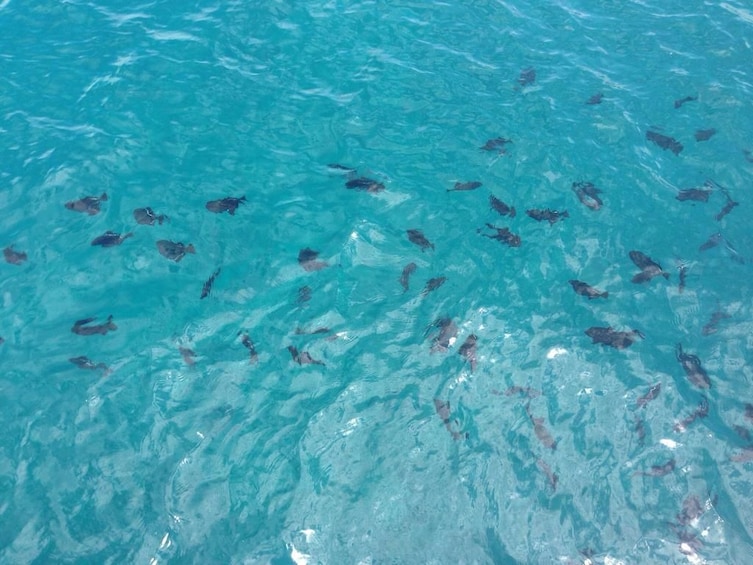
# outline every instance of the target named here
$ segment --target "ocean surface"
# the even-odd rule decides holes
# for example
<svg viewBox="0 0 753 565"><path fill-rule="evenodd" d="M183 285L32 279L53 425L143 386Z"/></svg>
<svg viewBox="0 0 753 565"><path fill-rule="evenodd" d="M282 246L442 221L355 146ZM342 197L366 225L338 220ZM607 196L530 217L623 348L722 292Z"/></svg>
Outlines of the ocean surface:
<svg viewBox="0 0 753 565"><path fill-rule="evenodd" d="M0 1L0 247L6 250L0 269L0 563L540 564L753 563L753 302L753 237L749 224L753 183L753 6L746 1L413 1L106 2ZM151 225L137 223L133 210L148 207L164 219ZM196 251L170 257L160 241L180 242ZM570 280L584 281L608 297L576 294ZM108 247L91 244L108 231L128 237ZM563 214L539 222L526 211L548 209ZM515 217L497 213L490 196L516 209Z"/></svg>

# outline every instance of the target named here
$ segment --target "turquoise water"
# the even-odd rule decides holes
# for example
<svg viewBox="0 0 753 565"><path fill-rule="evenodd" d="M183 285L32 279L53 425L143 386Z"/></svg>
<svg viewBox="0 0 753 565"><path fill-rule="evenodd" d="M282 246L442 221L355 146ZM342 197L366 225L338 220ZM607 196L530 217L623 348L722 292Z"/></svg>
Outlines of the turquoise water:
<svg viewBox="0 0 753 565"><path fill-rule="evenodd" d="M28 254L25 262L0 264L1 316L0 561L10 563L753 563L752 462L738 461L750 443L751 363L751 236L748 225L753 152L753 9L743 2L475 2L471 4L397 2L115 3L0 1L1 245ZM584 330L608 325L646 335L624 350L592 344ZM676 358L676 343L699 357L712 382L709 391L692 385ZM641 250L671 274L635 285L630 250ZM373 194L344 188L348 175L327 164L340 163L384 184L386 190ZM78 336L69 330L76 320L110 315L118 328L104 335ZM570 186L580 180L598 185L605 205L596 212L580 204ZM197 250L177 263L159 255L156 240L191 242ZM512 248L477 233L487 222L521 235L521 247ZM449 316L459 329L447 351L435 351L436 321ZM96 216L66 210L65 202L108 193ZM206 201L246 195L235 215L209 213ZM163 225L137 225L131 212L146 205L170 217ZM561 223L536 223L524 210L546 207L570 212ZM711 179L709 202L677 201L677 193ZM567 280L581 279L610 293L606 300L575 295ZM677 156L645 138L649 129L676 138L685 147ZM306 272L296 259L303 248L318 250L327 268ZM107 230L135 234L112 249L89 245ZM478 337L476 370L457 352L471 333ZM490 193L518 209L515 218L503 218L489 208ZM422 251L406 237L407 229L420 229L435 248ZM293 346L326 364L295 364L286 347ZM557 449L537 439L532 418L541 418ZM511 139L504 154L479 149L497 136ZM706 397L709 415L676 430ZM80 355L110 368L85 370L68 361ZM406 293L398 280L409 262L417 264ZM259 358L253 365L238 333L251 337ZM714 334L701 332L714 312L725 312ZM455 182L482 181L478 190L448 192ZM433 400L450 402L448 432ZM636 403L657 382L662 392L641 408ZM209 298L199 299L204 282L220 267ZM704 252L698 248L718 231L725 241ZM447 282L424 296L427 280L442 276ZM529 387L541 395L504 394L512 386ZM728 196L740 204L717 222ZM660 477L650 470L672 461L675 469ZM536 79L523 87L518 80L529 67ZM696 142L694 132L711 128L716 135ZM187 364L179 348L195 352ZM584 103L601 92L601 104ZM687 276L680 293L680 265Z"/></svg>

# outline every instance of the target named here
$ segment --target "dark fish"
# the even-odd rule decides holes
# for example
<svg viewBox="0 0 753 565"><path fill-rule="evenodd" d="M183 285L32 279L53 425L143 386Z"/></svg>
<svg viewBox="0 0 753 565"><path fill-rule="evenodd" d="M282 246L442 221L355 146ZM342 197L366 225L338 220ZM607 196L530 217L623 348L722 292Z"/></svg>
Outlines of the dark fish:
<svg viewBox="0 0 753 565"><path fill-rule="evenodd" d="M236 210L240 204L246 201L246 196L239 197L241 198L232 197L228 197L221 199L206 202L206 209L214 213L220 213L227 212L231 215L234 215Z"/></svg>
<svg viewBox="0 0 753 565"><path fill-rule="evenodd" d="M415 263L411 262L404 267L400 279L400 283L403 288L405 293L409 288L409 279L411 275L415 271L417 267Z"/></svg>
<svg viewBox="0 0 753 565"><path fill-rule="evenodd" d="M365 191L371 193L376 193L384 190L385 188L383 184L377 181L364 177L359 177L347 181L345 185L347 189L354 189L360 191Z"/></svg>
<svg viewBox="0 0 753 565"><path fill-rule="evenodd" d="M515 217L516 213L516 209L508 205L499 199L492 195L490 195L489 199L490 207L501 215L504 216Z"/></svg>
<svg viewBox="0 0 753 565"><path fill-rule="evenodd" d="M481 234L485 237L497 240L506 244L511 247L518 247L522 244L519 235L512 233L507 227L499 228L487 223L486 225L488 228L496 231L496 235Z"/></svg>
<svg viewBox="0 0 753 565"><path fill-rule="evenodd" d="M707 389L711 386L710 380L706 371L702 366L699 358L695 355L684 353L682 345L678 343L676 349L676 358L683 368L691 383L700 388Z"/></svg>
<svg viewBox="0 0 753 565"><path fill-rule="evenodd" d="M298 289L297 303L300 304L310 301L312 294L312 289L308 286L303 286Z"/></svg>
<svg viewBox="0 0 753 565"><path fill-rule="evenodd" d="M2 337L0 337L0 345L2 345L5 341L6 340Z"/></svg>
<svg viewBox="0 0 753 565"><path fill-rule="evenodd" d="M298 258L298 262L303 269L308 272L317 271L322 269L328 267L328 263L316 260L319 254L319 252L307 247L299 251Z"/></svg>
<svg viewBox="0 0 753 565"><path fill-rule="evenodd" d="M69 358L69 361L78 367L82 369L94 370L101 369L106 373L109 373L109 368L103 363L98 363L96 364L87 357L85 356L78 356L80 357Z"/></svg>
<svg viewBox="0 0 753 565"><path fill-rule="evenodd" d="M482 183L477 181L472 181L468 182L456 182L452 189L447 189L447 191L469 191L474 190L482 186Z"/></svg>
<svg viewBox="0 0 753 565"><path fill-rule="evenodd" d="M168 217L162 214L158 215L149 206L144 208L138 208L133 211L134 218L138 224L145 225L153 225L156 221L161 225L163 221L169 219Z"/></svg>
<svg viewBox="0 0 753 565"><path fill-rule="evenodd" d="M133 232L129 232L122 236L118 234L111 231L106 231L103 235L99 236L92 240L91 245L94 246L111 247L119 245L126 239L133 236Z"/></svg>
<svg viewBox="0 0 753 565"><path fill-rule="evenodd" d="M544 418L535 418L530 411L529 405L526 405L526 411L530 419L534 426L534 430L535 434L539 440L545 447L553 450L556 449L556 442L547 429L544 424Z"/></svg>
<svg viewBox="0 0 753 565"><path fill-rule="evenodd" d="M541 459L537 459L537 465L541 471L545 474L553 491L555 491L558 483L558 476L552 470L548 464Z"/></svg>
<svg viewBox="0 0 753 565"><path fill-rule="evenodd" d="M649 391L644 395L637 399L636 404L638 408L644 407L649 402L657 398L660 393L661 389L661 383L658 383L650 387Z"/></svg>
<svg viewBox="0 0 753 565"><path fill-rule="evenodd" d="M452 429L450 414L450 401L445 402L435 398L433 401L435 409L447 429L450 433L454 440L456 440L468 437L468 434L463 434Z"/></svg>
<svg viewBox="0 0 753 565"><path fill-rule="evenodd" d="M744 409L745 407L745 410L744 417L748 420L753 422L753 404L747 403L746 403Z"/></svg>
<svg viewBox="0 0 753 565"><path fill-rule="evenodd" d="M750 431L746 428L742 426L737 425L733 425L733 428L736 433L743 439L749 442L751 441L751 435Z"/></svg>
<svg viewBox="0 0 753 565"><path fill-rule="evenodd" d="M221 268L218 268L210 277L204 284L201 292L200 299L207 297L210 293L214 282L216 278L220 273Z"/></svg>
<svg viewBox="0 0 753 565"><path fill-rule="evenodd" d="M687 272L687 264L680 262L678 266L679 276L678 293L682 293L685 287Z"/></svg>
<svg viewBox="0 0 753 565"><path fill-rule="evenodd" d="M569 213L566 211L557 211L549 209L531 209L526 211L528 216L538 221L547 221L552 224L563 218L569 217Z"/></svg>
<svg viewBox="0 0 753 565"><path fill-rule="evenodd" d="M674 426L674 430L679 433L685 431L689 425L699 418L705 418L709 412L709 405L707 399L703 398L699 405L690 415Z"/></svg>
<svg viewBox="0 0 753 565"><path fill-rule="evenodd" d="M473 372L475 372L477 360L476 357L476 346L477 338L474 334L470 334L466 339L459 349L458 354L464 357L468 361L470 362L471 370Z"/></svg>
<svg viewBox="0 0 753 565"><path fill-rule="evenodd" d="M312 330L308 330L300 327L297 327L294 332L297 335L312 335L328 333L332 330L326 327L318 327Z"/></svg>
<svg viewBox="0 0 753 565"><path fill-rule="evenodd" d="M296 362L300 365L305 364L325 365L325 363L321 361L313 359L307 351L299 352L295 346L288 346L288 351L290 352L293 359Z"/></svg>
<svg viewBox="0 0 753 565"><path fill-rule="evenodd" d="M686 97L679 99L678 99L674 101L674 105L675 109L677 109L687 102L694 101L698 100L696 96L686 96Z"/></svg>
<svg viewBox="0 0 753 565"><path fill-rule="evenodd" d="M173 242L169 240L158 240L156 243L159 253L165 257L179 263L186 253L190 253L195 254L195 247L191 244L185 245L181 242Z"/></svg>
<svg viewBox="0 0 753 565"><path fill-rule="evenodd" d="M587 105L594 105L601 104L603 97L603 93L598 93L596 94L591 96L586 102Z"/></svg>
<svg viewBox="0 0 753 565"><path fill-rule="evenodd" d="M709 139L716 134L716 129L710 128L711 129L699 130L696 131L694 136L697 142L705 141Z"/></svg>
<svg viewBox="0 0 753 565"><path fill-rule="evenodd" d="M450 318L441 318L432 324L439 329L439 334L432 339L431 352L442 351L446 351L456 338L458 332L458 328Z"/></svg>
<svg viewBox="0 0 753 565"><path fill-rule="evenodd" d="M434 249L434 244L429 241L420 230L414 229L408 229L407 233L409 241L417 245L421 248L422 252L429 248Z"/></svg>
<svg viewBox="0 0 753 565"><path fill-rule="evenodd" d="M685 201L689 200L707 202L712 190L707 190L695 188L691 188L687 189L680 190L676 197L677 200L681 201Z"/></svg>
<svg viewBox="0 0 753 565"><path fill-rule="evenodd" d="M244 333L241 338L241 342L244 346L249 351L250 361L251 364L256 364L258 360L258 356L253 342L250 338L249 335Z"/></svg>
<svg viewBox="0 0 753 565"><path fill-rule="evenodd" d="M702 336L710 335L717 332L717 325L721 320L730 318L731 316L725 312L721 311L716 311L712 313L710 320L702 329Z"/></svg>
<svg viewBox="0 0 753 565"><path fill-rule="evenodd" d="M498 151L503 154L505 151L504 147L507 143L511 143L512 141L505 138L500 137L496 138L490 139L481 147L482 150L489 151Z"/></svg>
<svg viewBox="0 0 753 565"><path fill-rule="evenodd" d="M715 217L716 220L719 221L731 211L735 207L739 205L739 203L728 198L728 201L719 213Z"/></svg>
<svg viewBox="0 0 753 565"><path fill-rule="evenodd" d="M536 78L536 70L532 67L527 67L521 71L518 79L518 83L522 86L526 86L535 82Z"/></svg>
<svg viewBox="0 0 753 565"><path fill-rule="evenodd" d="M752 151L746 150L744 148L743 153L747 161L753 163L753 153L750 152Z"/></svg>
<svg viewBox="0 0 753 565"><path fill-rule="evenodd" d="M426 286L422 292L423 297L424 296L442 286L446 280L447 277L441 276L439 277L435 277L428 280Z"/></svg>
<svg viewBox="0 0 753 565"><path fill-rule="evenodd" d="M92 317L76 321L71 330L74 334L86 336L97 334L105 335L109 331L113 331L117 330L117 326L112 320L113 316L110 314L104 324L86 326L97 318Z"/></svg>
<svg viewBox="0 0 753 565"><path fill-rule="evenodd" d="M668 462L662 465L658 465L652 466L648 472L640 472L636 471L633 475L639 475L655 477L659 477L664 476L674 471L676 463L674 459L670 459Z"/></svg>
<svg viewBox="0 0 753 565"><path fill-rule="evenodd" d="M327 164L327 167L331 169L342 171L346 172L351 173L356 171L356 169L339 164L335 163L329 163L331 164Z"/></svg>
<svg viewBox="0 0 753 565"><path fill-rule="evenodd" d="M653 131L647 131L646 135L646 139L653 142L664 150L668 149L676 155L678 155L683 149L683 145L673 138Z"/></svg>
<svg viewBox="0 0 753 565"><path fill-rule="evenodd" d="M678 524L685 526L689 524L703 514L704 510L697 496L691 495L683 501L682 510L676 517Z"/></svg>
<svg viewBox="0 0 753 565"><path fill-rule="evenodd" d="M606 299L608 296L608 291L601 291L591 286L584 282L577 280L569 280L569 282L572 286L575 292L580 295L588 297L588 300L601 297Z"/></svg>
<svg viewBox="0 0 753 565"><path fill-rule="evenodd" d="M614 330L610 327L592 327L585 331L586 335L592 338L592 343L599 343L619 349L623 349L628 347L634 343L637 338L645 339L645 337L639 330L634 330L627 332L619 332Z"/></svg>
<svg viewBox="0 0 753 565"><path fill-rule="evenodd" d="M572 189L576 194L580 202L589 208L595 211L599 210L602 206L603 202L599 196L598 196L602 191L589 182L574 182L572 185Z"/></svg>
<svg viewBox="0 0 753 565"><path fill-rule="evenodd" d="M637 433L639 441L642 444L645 438L646 433L645 430L645 425L644 421L640 418L636 416L634 420L635 424L634 431Z"/></svg>
<svg viewBox="0 0 753 565"><path fill-rule="evenodd" d="M720 232L713 234L710 238L699 247L699 251L705 251L717 246L724 240Z"/></svg>
<svg viewBox="0 0 753 565"><path fill-rule="evenodd" d="M100 202L109 200L106 193L102 193L100 197L88 196L81 199L65 203L65 207L70 210L80 212L84 212L90 215L97 215L100 211Z"/></svg>
<svg viewBox="0 0 753 565"><path fill-rule="evenodd" d="M633 250L629 252L629 256L636 266L641 269L641 272L634 276L631 280L634 283L640 283L648 281L653 278L660 275L665 277L667 280L669 277L669 273L664 272L661 266L650 258L641 252Z"/></svg>
<svg viewBox="0 0 753 565"><path fill-rule="evenodd" d="M745 448L740 454L736 455L730 457L730 461L735 462L745 462L753 460L753 446L749 446Z"/></svg>
<svg viewBox="0 0 753 565"><path fill-rule="evenodd" d="M195 363L194 357L196 355L194 351L190 349L182 347L179 347L179 352L180 352L184 362L186 365L193 366Z"/></svg>
<svg viewBox="0 0 753 565"><path fill-rule="evenodd" d="M3 251L6 262L16 265L20 265L27 260L27 254L24 252L18 252L13 250L11 246L7 246Z"/></svg>

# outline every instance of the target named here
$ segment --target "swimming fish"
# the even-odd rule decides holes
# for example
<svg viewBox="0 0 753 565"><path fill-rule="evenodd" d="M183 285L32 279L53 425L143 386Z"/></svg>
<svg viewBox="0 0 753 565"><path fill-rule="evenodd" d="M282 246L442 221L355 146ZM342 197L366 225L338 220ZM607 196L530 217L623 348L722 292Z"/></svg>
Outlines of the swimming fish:
<svg viewBox="0 0 753 565"><path fill-rule="evenodd" d="M674 105L675 109L677 109L687 102L694 101L698 100L696 96L686 96L686 97L679 99L678 99L674 101Z"/></svg>
<svg viewBox="0 0 753 565"><path fill-rule="evenodd" d="M71 330L74 334L86 336L98 334L106 335L110 331L118 330L116 325L112 320L114 316L110 315L104 324L92 325L88 326L86 325L95 320L97 318L92 317L76 321Z"/></svg>
<svg viewBox="0 0 753 565"><path fill-rule="evenodd" d="M482 234L482 235L491 239L494 239L504 243L511 247L519 247L521 244L521 239L518 235L511 232L508 227L500 228L488 223L486 225L488 228L496 231L496 235Z"/></svg>
<svg viewBox="0 0 753 565"><path fill-rule="evenodd" d="M98 363L96 364L86 356L78 356L80 357L69 358L69 361L78 367L82 369L94 370L101 369L106 373L109 373L109 368L103 363Z"/></svg>
<svg viewBox="0 0 753 565"><path fill-rule="evenodd" d="M195 365L195 361L194 358L196 354L193 350L183 347L179 347L179 352L180 352L184 362L186 365L191 366Z"/></svg>
<svg viewBox="0 0 753 565"><path fill-rule="evenodd" d="M312 289L307 285L299 288L296 302L300 305L311 300L312 294Z"/></svg>
<svg viewBox="0 0 753 565"><path fill-rule="evenodd" d="M470 334L466 339L459 349L458 354L464 357L466 360L470 362L471 370L473 372L475 372L477 360L476 357L476 348L477 338L474 334Z"/></svg>
<svg viewBox="0 0 753 565"><path fill-rule="evenodd" d="M482 186L482 183L477 181L472 181L468 182L456 182L452 189L447 189L447 191L469 191L474 190Z"/></svg>
<svg viewBox="0 0 753 565"><path fill-rule="evenodd" d="M489 151L499 151L501 154L505 152L504 146L508 143L512 143L512 141L508 139L501 137L491 139L487 140L485 144L481 148L482 150Z"/></svg>
<svg viewBox="0 0 753 565"><path fill-rule="evenodd" d="M541 459L537 459L537 464L538 468L545 474L551 487L553 491L555 491L558 483L558 475L554 473L550 467L546 462Z"/></svg>
<svg viewBox="0 0 753 565"><path fill-rule="evenodd" d="M690 424L699 418L705 418L709 412L709 405L707 399L703 398L699 404L699 405L690 415L674 426L674 430L679 433L684 432Z"/></svg>
<svg viewBox="0 0 753 565"><path fill-rule="evenodd" d="M642 283L648 281L653 278L660 275L667 279L669 278L669 273L664 272L661 266L646 255L639 251L634 250L629 252L629 257L637 267L641 269L641 272L635 275L630 281L634 283Z"/></svg>
<svg viewBox="0 0 753 565"><path fill-rule="evenodd" d="M563 218L569 217L569 213L566 211L557 211L549 209L531 209L526 211L528 216L538 221L548 221L551 225Z"/></svg>
<svg viewBox="0 0 753 565"><path fill-rule="evenodd" d="M641 475L646 476L659 477L664 476L672 472L675 468L676 464L675 459L671 459L665 463L661 465L656 465L652 466L648 472L642 472L636 471L633 475Z"/></svg>
<svg viewBox="0 0 753 565"><path fill-rule="evenodd" d="M244 196L238 198L234 197L227 197L217 200L209 201L205 204L206 209L214 213L220 213L227 212L231 215L235 215L236 210L240 204L246 201L246 197Z"/></svg>
<svg viewBox="0 0 753 565"><path fill-rule="evenodd" d="M714 135L716 134L716 129L712 128L708 128L710 129L697 130L694 135L695 139L699 142L708 140Z"/></svg>
<svg viewBox="0 0 753 565"><path fill-rule="evenodd" d="M534 431L536 436L542 444L547 448L554 450L556 449L556 442L544 424L544 419L534 417L530 411L529 403L525 408L529 418L534 426Z"/></svg>
<svg viewBox="0 0 753 565"><path fill-rule="evenodd" d="M288 346L288 351L290 352L293 359L296 362L300 365L304 364L325 365L325 363L321 361L313 359L307 351L299 352L295 346Z"/></svg>
<svg viewBox="0 0 753 565"><path fill-rule="evenodd" d="M13 250L11 246L7 246L3 251L4 257L6 261L11 264L17 265L21 264L27 260L27 254L24 252L18 252Z"/></svg>
<svg viewBox="0 0 753 565"><path fill-rule="evenodd" d="M445 402L436 398L433 400L435 409L442 421L454 440L460 439L464 437L467 438L469 434L462 434L452 429L450 417L450 401Z"/></svg>
<svg viewBox="0 0 753 565"><path fill-rule="evenodd" d="M435 277L428 280L426 286L422 292L423 297L424 296L442 286L446 280L447 277L441 276L439 277Z"/></svg>
<svg viewBox="0 0 753 565"><path fill-rule="evenodd" d="M721 320L730 318L731 316L725 312L721 311L716 311L712 313L710 321L702 328L702 336L710 335L717 332L717 325Z"/></svg>
<svg viewBox="0 0 753 565"><path fill-rule="evenodd" d="M710 194L713 191L696 188L692 188L688 189L681 189L675 198L680 201L685 201L689 200L707 202Z"/></svg>
<svg viewBox="0 0 753 565"><path fill-rule="evenodd" d="M371 193L375 193L383 191L385 188L383 184L375 180L364 177L359 177L347 181L345 185L347 189L354 189L360 191L365 191Z"/></svg>
<svg viewBox="0 0 753 565"><path fill-rule="evenodd" d="M753 446L748 446L743 449L741 453L730 457L730 461L737 462L745 462L753 460Z"/></svg>
<svg viewBox="0 0 753 565"><path fill-rule="evenodd" d="M661 389L661 383L658 383L650 387L649 391L644 395L637 399L636 404L638 408L644 407L649 402L657 398L660 393Z"/></svg>
<svg viewBox="0 0 753 565"><path fill-rule="evenodd" d="M164 220L168 220L168 217L162 214L158 215L149 206L144 208L138 208L133 211L134 218L138 224L145 225L153 225L156 221L161 225Z"/></svg>
<svg viewBox="0 0 753 565"><path fill-rule="evenodd" d="M328 267L328 263L316 260L319 254L319 252L307 247L299 251L298 258L299 265L307 272L317 271Z"/></svg>
<svg viewBox="0 0 753 565"><path fill-rule="evenodd" d="M242 345L249 351L250 363L255 365L258 361L258 356L253 342L250 338L248 334L244 333L242 336L241 341Z"/></svg>
<svg viewBox="0 0 753 565"><path fill-rule="evenodd" d="M639 331L634 329L628 332L619 332L614 330L610 327L592 327L585 331L586 335L592 338L592 344L600 343L618 349L623 349L628 347L634 343L638 337L644 340L645 336Z"/></svg>
<svg viewBox="0 0 753 565"><path fill-rule="evenodd" d="M109 200L106 193L102 193L99 197L89 196L73 201L65 202L65 207L70 210L89 214L90 215L97 215L100 211L100 202Z"/></svg>
<svg viewBox="0 0 753 565"><path fill-rule="evenodd" d="M679 283L678 284L678 292L681 293L684 291L686 281L687 271L687 265L683 262L678 262Z"/></svg>
<svg viewBox="0 0 753 565"><path fill-rule="evenodd" d="M638 440L642 445L646 434L645 429L645 424L643 420L636 415L634 418L635 427L634 425L634 430L638 436Z"/></svg>
<svg viewBox="0 0 753 565"><path fill-rule="evenodd" d="M704 509L701 504L697 496L691 495L683 501L681 512L675 516L679 525L685 526L689 524L699 517L704 513Z"/></svg>
<svg viewBox="0 0 753 565"><path fill-rule="evenodd" d="M501 215L504 216L515 217L516 213L516 209L508 205L499 199L492 195L490 195L489 199L490 207Z"/></svg>
<svg viewBox="0 0 753 565"><path fill-rule="evenodd" d="M526 86L535 82L536 78L536 70L532 67L528 67L521 70L519 75L518 82L521 86Z"/></svg>
<svg viewBox="0 0 753 565"><path fill-rule="evenodd" d="M327 164L327 167L334 170L337 170L349 173L352 173L356 171L356 169L351 167L344 166L340 164L336 163L329 163L331 164Z"/></svg>
<svg viewBox="0 0 753 565"><path fill-rule="evenodd" d="M744 418L748 420L753 422L753 404L747 403L746 403L744 409L745 407Z"/></svg>
<svg viewBox="0 0 753 565"><path fill-rule="evenodd" d="M586 105L594 105L601 104L603 97L603 93L598 93L593 95L586 101Z"/></svg>
<svg viewBox="0 0 753 565"><path fill-rule="evenodd" d="M441 318L434 322L433 326L439 328L439 334L432 339L431 352L441 351L444 352L454 343L458 332L458 328L450 318Z"/></svg>
<svg viewBox="0 0 753 565"><path fill-rule="evenodd" d="M598 196L602 191L589 182L572 182L572 189L576 194L580 202L589 208L595 211L599 210L602 206L603 202L599 196Z"/></svg>
<svg viewBox="0 0 753 565"><path fill-rule="evenodd" d="M167 240L158 240L156 243L159 253L165 257L176 262L180 262L187 252L188 253L195 254L195 247L191 244L185 245L181 242L174 242Z"/></svg>
<svg viewBox="0 0 753 565"><path fill-rule="evenodd" d="M417 267L415 263L411 262L404 267L400 279L400 283L403 288L405 292L409 290L409 279L411 275L415 271Z"/></svg>
<svg viewBox="0 0 753 565"><path fill-rule="evenodd" d="M220 273L221 268L218 268L210 277L204 284L201 292L200 299L207 297L210 293L214 282L216 278Z"/></svg>
<svg viewBox="0 0 753 565"><path fill-rule="evenodd" d="M728 198L728 201L719 213L715 217L716 220L719 221L731 211L735 207L739 205L739 203Z"/></svg>
<svg viewBox="0 0 753 565"><path fill-rule="evenodd" d="M133 232L129 232L122 236L121 235L111 231L108 231L103 234L95 238L91 243L92 246L111 247L119 245L126 239L133 236Z"/></svg>
<svg viewBox="0 0 753 565"><path fill-rule="evenodd" d="M683 145L674 138L652 131L647 131L646 135L646 139L653 142L664 150L668 149L676 155L678 155L683 149Z"/></svg>
<svg viewBox="0 0 753 565"><path fill-rule="evenodd" d="M601 291L591 286L584 282L577 280L569 280L569 282L572 286L575 292L579 295L586 296L589 300L597 298L608 298L608 291Z"/></svg>
<svg viewBox="0 0 753 565"><path fill-rule="evenodd" d="M683 368L690 381L696 386L703 389L707 389L711 387L710 380L707 373L701 364L700 360L696 355L684 353L682 346L679 342L676 347L676 358Z"/></svg>
<svg viewBox="0 0 753 565"><path fill-rule="evenodd" d="M422 252L429 248L434 249L434 244L429 241L420 230L416 229L408 229L407 233L409 241L417 245L421 248Z"/></svg>
<svg viewBox="0 0 753 565"><path fill-rule="evenodd" d="M699 251L705 251L717 246L721 243L724 243L725 247L730 253L733 260L739 263L744 263L744 260L730 243L722 235L720 231L714 234L705 242L699 247Z"/></svg>

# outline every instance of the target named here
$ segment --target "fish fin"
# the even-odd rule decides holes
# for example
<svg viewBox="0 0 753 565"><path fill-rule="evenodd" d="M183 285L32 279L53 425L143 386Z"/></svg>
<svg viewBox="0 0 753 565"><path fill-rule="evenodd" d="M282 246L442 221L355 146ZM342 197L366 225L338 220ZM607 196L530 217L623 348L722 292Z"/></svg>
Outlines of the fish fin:
<svg viewBox="0 0 753 565"><path fill-rule="evenodd" d="M100 200L105 201L109 200L108 199L108 197L106 193L104 191L100 197Z"/></svg>
<svg viewBox="0 0 753 565"><path fill-rule="evenodd" d="M194 246L191 244L189 244L184 248L185 252L195 254L196 252Z"/></svg>

